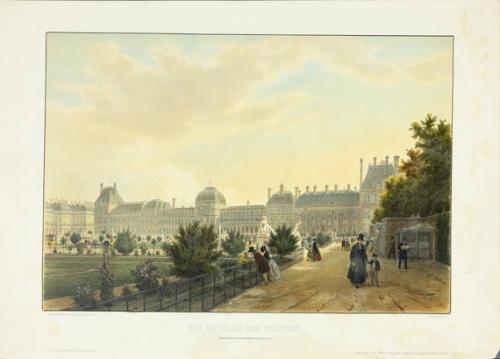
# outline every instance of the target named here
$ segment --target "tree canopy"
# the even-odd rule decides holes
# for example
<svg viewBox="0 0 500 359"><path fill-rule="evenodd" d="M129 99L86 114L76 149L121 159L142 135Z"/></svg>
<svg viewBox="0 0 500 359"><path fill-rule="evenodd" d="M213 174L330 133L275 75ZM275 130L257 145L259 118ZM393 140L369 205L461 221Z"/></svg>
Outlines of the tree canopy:
<svg viewBox="0 0 500 359"><path fill-rule="evenodd" d="M114 248L119 252L124 255L129 255L137 246L137 242L134 235L132 235L130 231L126 230L119 233L118 232L117 238L114 244Z"/></svg>
<svg viewBox="0 0 500 359"><path fill-rule="evenodd" d="M438 119L435 115L428 114L424 120L411 123L410 130L415 141L415 147L407 151L408 160L402 161L399 174L388 179L385 183L385 190L381 197L379 205L375 211L372 221L377 222L386 217L406 217L414 215L425 216L449 211L451 199L451 153L452 149L451 126L444 120Z"/></svg>
<svg viewBox="0 0 500 359"><path fill-rule="evenodd" d="M175 274L185 277L190 277L211 272L217 268L215 261L221 256L221 252L216 248L218 247L217 238L213 225L201 225L198 221L184 226L180 226L178 232L174 235L176 242L167 246L167 251L173 262L173 270Z"/></svg>
<svg viewBox="0 0 500 359"><path fill-rule="evenodd" d="M238 231L232 230L228 232L228 238L221 243L223 249L228 255L233 256L237 256L241 254L245 249L246 245L244 236Z"/></svg>
<svg viewBox="0 0 500 359"><path fill-rule="evenodd" d="M268 243L269 248L275 248L278 254L287 254L292 252L298 248L298 239L293 233L293 228L287 226L284 224L275 229L275 233L271 233Z"/></svg>

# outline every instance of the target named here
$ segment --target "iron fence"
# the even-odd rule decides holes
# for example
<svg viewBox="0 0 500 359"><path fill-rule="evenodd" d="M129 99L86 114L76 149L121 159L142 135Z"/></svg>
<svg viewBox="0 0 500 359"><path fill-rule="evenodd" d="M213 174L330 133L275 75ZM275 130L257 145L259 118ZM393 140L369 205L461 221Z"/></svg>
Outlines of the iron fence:
<svg viewBox="0 0 500 359"><path fill-rule="evenodd" d="M208 311L245 291L261 282L262 278L257 269L256 263L250 261L247 263L223 269L188 279L182 279L156 288L138 292L104 301L82 309L84 310L97 311L135 311L150 312L154 311L175 312L203 312ZM298 262L302 261L305 255L302 248L284 256L278 256L273 258L283 270Z"/></svg>

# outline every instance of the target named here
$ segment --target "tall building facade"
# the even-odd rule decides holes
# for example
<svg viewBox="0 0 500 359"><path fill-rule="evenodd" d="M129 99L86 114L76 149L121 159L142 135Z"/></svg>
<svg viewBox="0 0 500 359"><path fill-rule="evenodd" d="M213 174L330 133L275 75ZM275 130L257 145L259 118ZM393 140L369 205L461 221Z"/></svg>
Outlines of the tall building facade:
<svg viewBox="0 0 500 359"><path fill-rule="evenodd" d="M300 221L299 231L304 234L309 233L332 233L350 235L369 232L372 215L383 192L385 179L398 173L399 157L395 156L390 164L388 156L380 163L374 158L373 164L369 164L365 175L363 171L363 159L360 160L360 188L351 188L350 184L341 190L336 184L332 189L327 185L320 190L315 186L306 186L304 193L296 186L293 193L282 184L274 194L268 187L267 204L250 204L228 207L224 196L215 186L208 186L197 195L194 202L194 207L176 208L174 197L170 203L159 199L135 202L125 202L118 192L116 184L105 188L101 183L99 195L94 205L95 211L94 230L96 234L104 232L114 234L127 229L136 234L165 237L171 236L176 233L179 226L198 221L205 224L212 224L219 233L235 230L252 239L257 237L263 216L267 217L268 223L274 228L280 225L294 226Z"/></svg>
<svg viewBox="0 0 500 359"><path fill-rule="evenodd" d="M77 202L73 203L62 200L52 200L44 202L44 234L46 240L50 236L54 236L54 239L60 239L65 233L79 233L85 237L89 237L93 234L94 228L94 204L89 202Z"/></svg>

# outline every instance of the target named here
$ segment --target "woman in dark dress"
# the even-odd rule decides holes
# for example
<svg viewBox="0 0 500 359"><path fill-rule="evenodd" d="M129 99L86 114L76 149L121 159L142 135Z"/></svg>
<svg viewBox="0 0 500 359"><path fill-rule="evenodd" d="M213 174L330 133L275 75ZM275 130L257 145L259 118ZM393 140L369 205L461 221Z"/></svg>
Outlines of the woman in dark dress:
<svg viewBox="0 0 500 359"><path fill-rule="evenodd" d="M250 247L249 252L253 254L255 262L257 266L257 270L262 276L266 285L269 281L269 276L270 268L268 262L262 254L257 251L254 247Z"/></svg>
<svg viewBox="0 0 500 359"><path fill-rule="evenodd" d="M320 261L321 259L321 255L318 247L316 242L313 242L312 249L312 260L315 261Z"/></svg>
<svg viewBox="0 0 500 359"><path fill-rule="evenodd" d="M352 247L350 254L350 264L347 277L356 288L360 288L358 287L365 282L367 275L366 264L367 266L367 255L365 246L363 244L363 236L361 233L358 237L357 243Z"/></svg>

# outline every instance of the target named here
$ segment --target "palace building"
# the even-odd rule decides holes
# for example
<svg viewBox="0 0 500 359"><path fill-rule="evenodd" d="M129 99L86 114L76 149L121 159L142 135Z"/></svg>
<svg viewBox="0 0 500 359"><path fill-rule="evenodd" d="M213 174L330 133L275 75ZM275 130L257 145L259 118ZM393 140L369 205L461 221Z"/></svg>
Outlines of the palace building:
<svg viewBox="0 0 500 359"><path fill-rule="evenodd" d="M125 202L118 192L116 184L105 188L101 183L99 196L94 204L94 233L99 234L104 232L114 234L128 229L135 234L166 237L172 236L177 231L179 226L198 221L205 224L213 224L219 233L235 230L252 239L256 238L262 218L266 216L269 224L274 228L282 224L293 226L300 221L299 231L304 234L309 233L332 233L350 235L369 232L372 216L383 191L385 179L398 173L399 156L394 156L392 163L387 155L384 162L377 163L377 158L373 158L373 164L369 164L366 174L363 173L363 159L360 160L360 190L348 184L346 188L340 189L335 184L332 190L327 184L320 190L315 186L306 186L304 193L296 186L293 193L282 184L276 192L272 194L272 189L268 187L267 204L252 205L247 201L246 205L228 206L224 196L215 186L208 186L195 197L194 207L176 208L174 197L170 203L159 199L135 202Z"/></svg>

